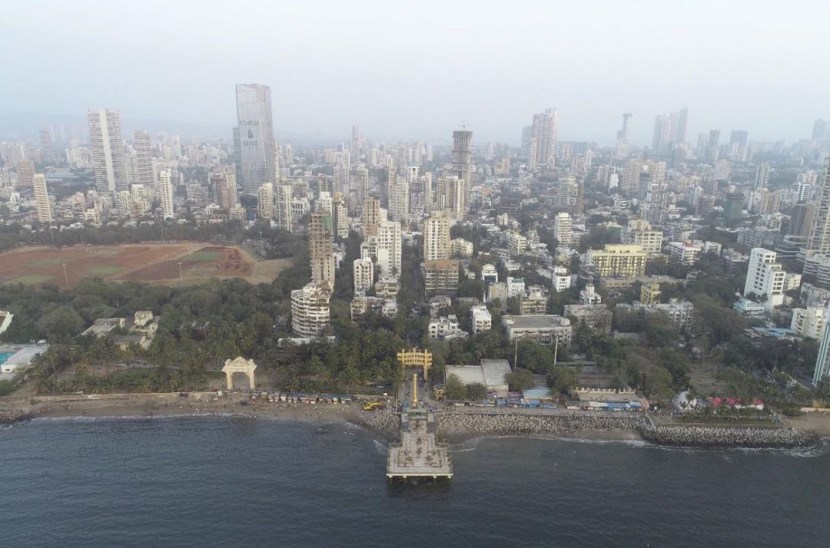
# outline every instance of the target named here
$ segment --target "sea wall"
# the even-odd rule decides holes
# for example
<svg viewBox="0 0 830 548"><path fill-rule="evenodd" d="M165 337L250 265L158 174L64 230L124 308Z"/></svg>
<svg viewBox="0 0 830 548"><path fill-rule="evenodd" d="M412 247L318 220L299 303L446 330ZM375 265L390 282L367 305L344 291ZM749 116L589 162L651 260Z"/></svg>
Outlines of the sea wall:
<svg viewBox="0 0 830 548"><path fill-rule="evenodd" d="M552 415L502 414L442 413L437 416L437 432L440 437L452 440L484 436L541 436L572 435L582 433L625 430L636 431L650 422L641 414L609 415Z"/></svg>
<svg viewBox="0 0 830 548"><path fill-rule="evenodd" d="M728 427L679 426L657 426L645 425L639 429L640 436L645 440L658 445L670 446L710 448L728 448L732 447L751 448L787 448L811 446L820 441L815 433L786 428Z"/></svg>

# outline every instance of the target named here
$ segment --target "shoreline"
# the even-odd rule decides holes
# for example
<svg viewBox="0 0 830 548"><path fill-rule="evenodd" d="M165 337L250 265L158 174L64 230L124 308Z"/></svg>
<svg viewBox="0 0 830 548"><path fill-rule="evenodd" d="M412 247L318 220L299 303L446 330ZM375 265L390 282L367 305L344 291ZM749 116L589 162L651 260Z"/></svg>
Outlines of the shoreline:
<svg viewBox="0 0 830 548"><path fill-rule="evenodd" d="M442 411L437 414L438 436L441 441L453 445L479 439L495 439L509 437L616 442L641 441L646 444L661 447L720 448L775 448L786 449L815 446L830 437L830 415L808 423L814 428L798 428L788 420L781 428L757 429L744 427L654 426L646 415L592 415L570 414L548 415L465 413ZM181 418L190 417L232 417L326 424L351 424L365 429L373 436L388 442L398 439L399 420L397 414L387 411L363 412L361 404L313 404L253 401L243 406L236 396L217 398L215 393L194 393L182 398L178 393L130 394L43 396L33 398L31 403L0 401L0 424L8 424L41 418L67 418L135 419L159 417Z"/></svg>

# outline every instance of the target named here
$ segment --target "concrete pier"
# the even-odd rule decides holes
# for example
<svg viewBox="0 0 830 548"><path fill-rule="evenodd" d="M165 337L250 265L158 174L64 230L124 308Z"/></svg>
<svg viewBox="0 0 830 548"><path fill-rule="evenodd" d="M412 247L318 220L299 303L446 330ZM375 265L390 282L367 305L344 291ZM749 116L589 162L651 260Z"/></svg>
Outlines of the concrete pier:
<svg viewBox="0 0 830 548"><path fill-rule="evenodd" d="M411 408L401 413L401 443L389 443L386 479L390 481L414 481L425 480L433 482L441 480L450 480L454 474L447 445L438 443L435 436L435 415L428 410L417 408L417 383L413 378L413 388Z"/></svg>

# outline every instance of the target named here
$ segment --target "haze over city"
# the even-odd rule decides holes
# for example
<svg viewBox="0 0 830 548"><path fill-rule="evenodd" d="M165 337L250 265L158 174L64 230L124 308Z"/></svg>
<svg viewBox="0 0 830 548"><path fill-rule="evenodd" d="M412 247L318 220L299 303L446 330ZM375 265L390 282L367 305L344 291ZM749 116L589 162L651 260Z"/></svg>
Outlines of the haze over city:
<svg viewBox="0 0 830 548"><path fill-rule="evenodd" d="M343 140L354 123L376 139L419 139L445 143L449 132L465 123L479 141L519 143L521 128L533 114L551 106L560 110L560 139L612 144L623 112L632 112L631 142L649 144L655 115L685 107L689 108L689 136L711 128L747 130L754 140L794 140L808 136L813 119L830 114L830 80L823 57L830 43L824 25L830 18L830 4L823 2L676 2L486 3L476 2L399 4L384 2L292 2L277 6L257 1L180 3L152 1L130 6L86 0L75 2L17 2L4 5L5 36L0 48L6 76L0 84L0 131L4 115L26 113L83 115L88 108L118 108L126 119L158 119L234 126L234 83L261 82L272 86L276 138L297 135Z"/></svg>

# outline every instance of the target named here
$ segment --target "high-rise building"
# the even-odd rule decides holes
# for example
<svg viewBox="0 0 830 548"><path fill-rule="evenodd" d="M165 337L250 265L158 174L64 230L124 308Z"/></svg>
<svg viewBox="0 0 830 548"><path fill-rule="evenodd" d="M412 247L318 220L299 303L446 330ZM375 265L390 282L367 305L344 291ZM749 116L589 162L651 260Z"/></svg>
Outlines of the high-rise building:
<svg viewBox="0 0 830 548"><path fill-rule="evenodd" d="M753 186L754 190L759 190L768 186L770 171L770 164L766 162L763 162L758 164L756 168L755 180Z"/></svg>
<svg viewBox="0 0 830 548"><path fill-rule="evenodd" d="M823 139L827 137L828 120L822 119L817 119L814 123L812 133L812 139Z"/></svg>
<svg viewBox="0 0 830 548"><path fill-rule="evenodd" d="M410 195L410 186L405 177L392 176L392 170L390 170L390 178L388 190L389 218L393 221L403 223L409 223Z"/></svg>
<svg viewBox="0 0 830 548"><path fill-rule="evenodd" d="M309 215L309 249L312 277L312 283L329 282L333 285L335 280L335 259L333 249L333 234L332 217L328 212L315 211Z"/></svg>
<svg viewBox="0 0 830 548"><path fill-rule="evenodd" d="M32 161L25 159L18 161L16 168L17 174L17 188L32 188L34 179L35 171L34 165Z"/></svg>
<svg viewBox="0 0 830 548"><path fill-rule="evenodd" d="M354 184L358 203L362 206L367 198L369 197L369 172L367 168L361 165L356 168L355 173L355 180Z"/></svg>
<svg viewBox="0 0 830 548"><path fill-rule="evenodd" d="M688 109L684 108L678 111L659 115L655 118L655 122L652 147L653 151L659 154L667 154L670 150L671 145L677 143L684 143L685 141L688 113Z"/></svg>
<svg viewBox="0 0 830 548"><path fill-rule="evenodd" d="M424 261L432 261L449 259L450 255L450 226L449 219L444 215L439 213L430 217L424 221Z"/></svg>
<svg viewBox="0 0 830 548"><path fill-rule="evenodd" d="M115 110L89 110L87 115L90 137L90 148L97 190L101 192L117 192L129 189L125 156L125 149L121 129L119 112Z"/></svg>
<svg viewBox="0 0 830 548"><path fill-rule="evenodd" d="M136 131L134 135L134 141L133 146L136 155L135 160L136 169L135 178L131 183L144 185L147 188L151 188L154 184L152 157L152 143L150 135L147 131Z"/></svg>
<svg viewBox="0 0 830 548"><path fill-rule="evenodd" d="M276 182L276 142L274 137L270 87L258 84L237 84L236 89L237 115L238 124L235 132L236 148L238 156L240 184L245 194L255 195L263 182Z"/></svg>
<svg viewBox="0 0 830 548"><path fill-rule="evenodd" d="M330 324L330 302L333 284L328 282L316 283L312 282L297 290L291 291L291 305L292 329L296 335L308 337L316 337Z"/></svg>
<svg viewBox="0 0 830 548"><path fill-rule="evenodd" d="M462 130L453 132L453 141L452 158L454 175L463 181L463 206L460 208L465 214L468 209L470 204L470 191L472 183L472 147L471 143L473 133L470 131Z"/></svg>
<svg viewBox="0 0 830 548"><path fill-rule="evenodd" d="M648 255L639 245L606 244L604 250L588 250L588 262L595 267L598 275L602 277L635 277L644 275Z"/></svg>
<svg viewBox="0 0 830 548"><path fill-rule="evenodd" d="M401 274L402 242L401 224L391 221L382 221L379 226L377 238L378 264L381 270L381 276L399 278Z"/></svg>
<svg viewBox="0 0 830 548"><path fill-rule="evenodd" d="M554 221L553 235L560 246L569 247L572 243L572 219L569 213L565 212L561 212L556 215Z"/></svg>
<svg viewBox="0 0 830 548"><path fill-rule="evenodd" d="M431 210L445 210L449 211L453 218L457 220L463 219L464 213L464 180L457 177L454 176L450 177L438 177L435 193L435 203Z"/></svg>
<svg viewBox="0 0 830 548"><path fill-rule="evenodd" d="M825 161L825 167L824 172L818 183L817 208L808 240L807 250L825 255L830 255L830 156Z"/></svg>
<svg viewBox="0 0 830 548"><path fill-rule="evenodd" d="M367 258L361 258L353 260L353 275L354 291L356 294L360 293L364 293L370 289L374 283L374 265L371 259Z"/></svg>
<svg viewBox="0 0 830 548"><path fill-rule="evenodd" d="M380 201L376 198L365 198L362 211L362 217L363 235L365 239L371 236L377 236L379 227L381 220L381 214Z"/></svg>
<svg viewBox="0 0 830 548"><path fill-rule="evenodd" d="M805 237L809 237L811 228L817 207L814 203L799 203L794 206L789 227L788 234L795 236Z"/></svg>
<svg viewBox="0 0 830 548"><path fill-rule="evenodd" d="M287 184L281 184L276 187L275 206L275 213L278 227L282 229L291 232L293 231L293 212L292 208L293 192L292 186Z"/></svg>
<svg viewBox="0 0 830 548"><path fill-rule="evenodd" d="M257 205L257 213L260 218L269 219L274 217L275 204L274 199L274 187L272 183L268 182L262 184L259 189L257 196L258 200Z"/></svg>
<svg viewBox="0 0 830 548"><path fill-rule="evenodd" d="M754 295L761 299L764 303L765 308L769 311L783 303L784 281L786 274L781 264L776 262L777 254L764 248L754 248L751 250L743 296L748 297Z"/></svg>
<svg viewBox="0 0 830 548"><path fill-rule="evenodd" d="M629 120L633 115L630 113L623 113L623 120L621 129L617 133L617 145L623 145L628 144Z"/></svg>
<svg viewBox="0 0 830 548"><path fill-rule="evenodd" d="M549 169L555 166L558 132L558 110L550 108L541 113L534 114L531 129L528 155L532 157L532 163L536 166L542 166Z"/></svg>
<svg viewBox="0 0 830 548"><path fill-rule="evenodd" d="M53 222L52 210L47 188L45 176L42 174L35 174L33 178L33 186L35 203L39 222L46 224Z"/></svg>
<svg viewBox="0 0 830 548"><path fill-rule="evenodd" d="M159 174L159 178L160 182L159 187L160 202L163 218L174 218L174 205L173 201L174 193L174 187L170 170L166 169L161 171Z"/></svg>
<svg viewBox="0 0 830 548"><path fill-rule="evenodd" d="M238 201L236 181L236 175L230 171L226 170L212 173L209 177L211 188L212 200L224 210L229 211L237 205Z"/></svg>

